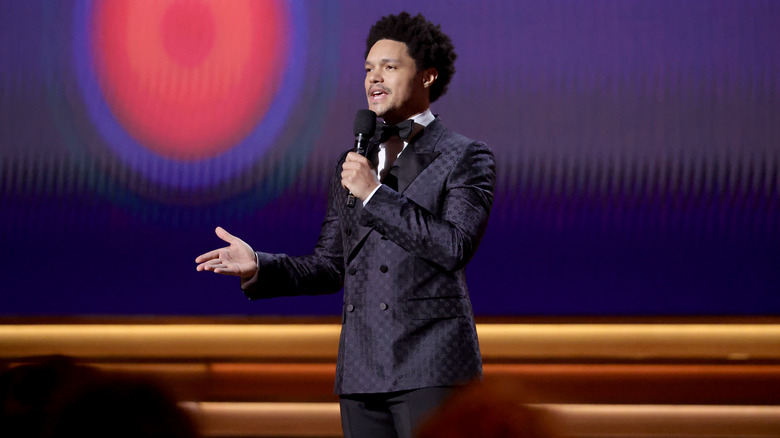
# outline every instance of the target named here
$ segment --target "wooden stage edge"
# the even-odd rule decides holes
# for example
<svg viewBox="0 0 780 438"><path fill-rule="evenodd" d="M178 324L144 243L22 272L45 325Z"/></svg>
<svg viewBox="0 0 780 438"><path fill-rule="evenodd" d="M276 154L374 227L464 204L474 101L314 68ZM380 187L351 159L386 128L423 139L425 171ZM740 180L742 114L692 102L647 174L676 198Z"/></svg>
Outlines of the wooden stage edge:
<svg viewBox="0 0 780 438"><path fill-rule="evenodd" d="M96 360L125 360L131 358L144 358L150 360L228 360L259 361L292 360L299 362L331 362L335 360L340 328L339 324L152 324L0 324L0 359L6 360L25 357L61 354ZM629 361L759 363L777 363L780 359L780 324L566 324L477 324L483 358L486 362L559 361Z"/></svg>
<svg viewBox="0 0 780 438"><path fill-rule="evenodd" d="M487 385L499 385L520 403L537 406L553 416L562 437L746 437L763 438L780 435L780 321L733 321L727 322L697 321L650 323L604 321L584 323L561 322L477 323ZM0 324L0 367L14 367L51 355L66 355L88 366L140 376L152 376L167 384L201 427L204 437L289 437L336 438L341 436L337 399L332 390L340 326L337 322L277 321L263 323L150 320L133 322L43 323L21 322Z"/></svg>
<svg viewBox="0 0 780 438"><path fill-rule="evenodd" d="M531 406L544 412L552 421L558 436L565 437L687 437L775 437L780 429L780 406L703 406L651 405L634 406L620 405L581 405L541 404ZM333 438L342 437L338 403L183 403L182 405L198 423L204 437L306 437Z"/></svg>

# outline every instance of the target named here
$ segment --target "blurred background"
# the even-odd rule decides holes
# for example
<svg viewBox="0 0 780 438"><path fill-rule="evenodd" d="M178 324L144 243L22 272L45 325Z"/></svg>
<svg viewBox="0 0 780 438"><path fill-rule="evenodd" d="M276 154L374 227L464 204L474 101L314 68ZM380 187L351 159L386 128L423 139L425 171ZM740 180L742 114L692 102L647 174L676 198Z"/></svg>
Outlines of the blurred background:
<svg viewBox="0 0 780 438"><path fill-rule="evenodd" d="M337 157L353 145L352 124L356 110L366 107L363 85L365 38L371 25L381 16L402 11L421 12L451 36L459 56L449 92L431 107L447 127L491 146L498 163L496 197L487 233L467 273L476 316L610 317L773 316L780 314L780 98L780 3L772 0L488 1L184 1L0 1L0 317L98 316L339 315L342 296L295 297L247 303L236 279L195 272L195 256L222 245L212 231L219 224L260 251L306 254L316 242Z"/></svg>

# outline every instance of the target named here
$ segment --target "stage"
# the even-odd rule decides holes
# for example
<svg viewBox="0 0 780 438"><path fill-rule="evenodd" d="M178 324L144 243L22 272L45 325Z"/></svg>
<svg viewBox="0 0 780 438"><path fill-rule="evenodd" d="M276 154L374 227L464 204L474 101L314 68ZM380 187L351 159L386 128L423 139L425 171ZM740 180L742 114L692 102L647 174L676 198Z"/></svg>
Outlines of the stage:
<svg viewBox="0 0 780 438"><path fill-rule="evenodd" d="M486 385L498 385L516 396L517 403L539 408L553 418L564 436L743 436L776 436L780 428L780 323L565 323L478 323ZM341 435L337 399L332 390L339 324L314 321L259 323L156 323L152 320L145 323L0 324L0 353L5 366L13 366L51 355L64 355L105 370L153 377L171 387L185 408L197 419L205 436L336 437Z"/></svg>

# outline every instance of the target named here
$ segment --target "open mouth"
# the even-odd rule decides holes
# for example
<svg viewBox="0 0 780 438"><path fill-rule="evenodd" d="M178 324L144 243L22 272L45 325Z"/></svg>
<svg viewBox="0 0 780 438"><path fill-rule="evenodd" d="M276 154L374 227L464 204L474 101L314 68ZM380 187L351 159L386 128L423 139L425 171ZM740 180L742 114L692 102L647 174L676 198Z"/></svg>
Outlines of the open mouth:
<svg viewBox="0 0 780 438"><path fill-rule="evenodd" d="M370 91L369 96L372 100L377 100L382 98L382 97L387 95L387 91L380 89L375 89Z"/></svg>

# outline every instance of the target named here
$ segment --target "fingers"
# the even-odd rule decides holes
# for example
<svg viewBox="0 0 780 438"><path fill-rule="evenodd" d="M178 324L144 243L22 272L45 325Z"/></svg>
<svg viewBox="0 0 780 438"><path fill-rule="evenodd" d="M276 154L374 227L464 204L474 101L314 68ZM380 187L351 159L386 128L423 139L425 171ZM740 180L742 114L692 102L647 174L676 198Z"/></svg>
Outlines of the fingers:
<svg viewBox="0 0 780 438"><path fill-rule="evenodd" d="M196 267L197 271L210 270L214 271L213 264L215 263L219 263L220 253L224 248L213 250L196 257L195 262L200 264ZM231 243L236 238L221 227L217 227L215 231L218 237L227 242Z"/></svg>
<svg viewBox="0 0 780 438"><path fill-rule="evenodd" d="M196 267L197 272L204 271L213 271L222 263L217 259L212 259L201 262ZM195 261L199 262L200 258Z"/></svg>
<svg viewBox="0 0 780 438"><path fill-rule="evenodd" d="M240 275L247 272L252 272L257 269L252 248L240 239L230 234L223 227L218 227L214 230L219 238L230 244L230 246L210 251L199 256L195 259L197 271L211 271L218 274L233 275Z"/></svg>
<svg viewBox="0 0 780 438"><path fill-rule="evenodd" d="M214 250L203 254L197 257L195 260L196 263L202 263L206 262L210 260L217 259L219 258L219 250Z"/></svg>
<svg viewBox="0 0 780 438"><path fill-rule="evenodd" d="M342 169L341 176L341 183L342 187L346 189L350 189L350 186L354 184L354 182L357 177L357 169L353 168L348 165L351 164L345 162Z"/></svg>
<svg viewBox="0 0 780 438"><path fill-rule="evenodd" d="M343 183L347 181L351 182L360 179L376 180L376 175L372 169L369 161L364 157L354 152L350 152L347 157L346 161L342 165L342 184L346 189L347 185Z"/></svg>
<svg viewBox="0 0 780 438"><path fill-rule="evenodd" d="M369 194L372 193L379 184L377 176L368 169L358 169L354 170L347 167L349 163L345 163L341 176L342 178L341 183L343 187L347 189L356 197L361 200L366 199Z"/></svg>
<svg viewBox="0 0 780 438"><path fill-rule="evenodd" d="M349 152L346 157L345 162L362 162L366 164L369 164L368 159L365 157L355 152Z"/></svg>
<svg viewBox="0 0 780 438"><path fill-rule="evenodd" d="M342 166L342 177L347 174L354 175L360 172L363 165L358 162L345 162Z"/></svg>
<svg viewBox="0 0 780 438"><path fill-rule="evenodd" d="M228 232L223 228L219 226L214 230L219 238L229 243L233 243L236 239L233 235Z"/></svg>
<svg viewBox="0 0 780 438"><path fill-rule="evenodd" d="M230 264L227 264L219 260L211 260L204 263L199 264L196 268L197 271L211 271L218 274L236 275L236 271L235 267Z"/></svg>

